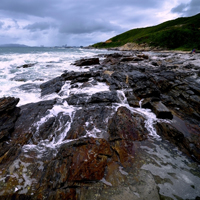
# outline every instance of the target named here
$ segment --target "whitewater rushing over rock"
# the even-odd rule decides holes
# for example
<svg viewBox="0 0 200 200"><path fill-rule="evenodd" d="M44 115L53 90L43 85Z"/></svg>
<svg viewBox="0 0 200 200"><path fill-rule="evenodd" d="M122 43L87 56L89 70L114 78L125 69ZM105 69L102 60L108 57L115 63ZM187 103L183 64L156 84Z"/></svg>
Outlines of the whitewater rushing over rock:
<svg viewBox="0 0 200 200"><path fill-rule="evenodd" d="M88 71L88 69L82 68L75 68L71 63L80 58L89 57L98 54L102 53L106 53L106 51L100 50L93 50L77 48L37 48L33 47L15 48L3 47L5 48L0 48L0 84L1 82L0 95L3 96L9 96L20 97L19 105L23 105L27 103L37 102L42 100L39 86L43 83L56 77L62 74L64 70L75 71Z"/></svg>
<svg viewBox="0 0 200 200"><path fill-rule="evenodd" d="M0 101L0 198L5 199L95 199L99 200L110 199L198 199L200 195L200 182L199 155L200 129L199 122L200 112L198 108L200 100L199 73L198 57L194 55L189 55L169 53L136 52L116 53L98 50L80 49L42 49L29 49L24 52L8 52L0 54L1 70L1 82L3 86L0 90L2 97Z"/></svg>

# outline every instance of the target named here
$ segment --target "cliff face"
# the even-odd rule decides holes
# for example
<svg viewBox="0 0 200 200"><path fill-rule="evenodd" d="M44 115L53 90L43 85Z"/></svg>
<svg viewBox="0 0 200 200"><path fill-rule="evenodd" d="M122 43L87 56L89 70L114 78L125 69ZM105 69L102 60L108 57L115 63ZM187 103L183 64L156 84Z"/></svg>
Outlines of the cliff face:
<svg viewBox="0 0 200 200"><path fill-rule="evenodd" d="M134 200L145 199L157 200L162 199L198 199L200 195L200 173L198 165L200 161L200 89L199 85L200 75L199 59L197 54L184 55L171 53L147 55L136 52L126 52L107 55L94 59L82 59L74 63L74 67L82 67L89 70L82 72L65 72L61 75L41 85L41 92L42 96L57 93L58 98L29 104L17 108L18 98L0 98L0 199L10 200L15 199L49 199L93 200L122 199L130 199Z"/></svg>

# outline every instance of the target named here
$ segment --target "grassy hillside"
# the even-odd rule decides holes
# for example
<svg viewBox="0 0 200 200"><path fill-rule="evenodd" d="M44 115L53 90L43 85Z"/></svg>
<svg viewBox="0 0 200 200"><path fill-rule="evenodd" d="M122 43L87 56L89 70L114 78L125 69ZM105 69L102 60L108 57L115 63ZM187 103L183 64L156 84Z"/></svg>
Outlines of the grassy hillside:
<svg viewBox="0 0 200 200"><path fill-rule="evenodd" d="M139 43L137 44L146 43L150 46L158 46L169 49L183 49L187 50L193 48L200 49L200 13L196 15L191 17L184 17L169 21L163 23L155 26L144 28L133 29L121 34L107 40L107 42L102 42L94 44L93 47L102 48L116 47L121 46L127 43Z"/></svg>

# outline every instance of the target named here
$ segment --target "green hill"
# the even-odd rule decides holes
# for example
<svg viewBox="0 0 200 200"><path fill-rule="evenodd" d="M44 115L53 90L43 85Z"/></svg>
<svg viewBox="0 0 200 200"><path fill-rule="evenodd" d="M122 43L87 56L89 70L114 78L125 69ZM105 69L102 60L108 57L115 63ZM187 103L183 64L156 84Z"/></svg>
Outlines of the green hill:
<svg viewBox="0 0 200 200"><path fill-rule="evenodd" d="M151 46L156 47L158 46L167 49L177 49L186 50L194 48L200 49L200 13L196 15L191 17L184 17L178 18L174 20L168 21L155 26L145 28L141 28L133 29L121 34L109 39L105 42L97 43L91 46L98 48L103 48L118 47L123 45L127 43L134 43L141 44L145 43Z"/></svg>

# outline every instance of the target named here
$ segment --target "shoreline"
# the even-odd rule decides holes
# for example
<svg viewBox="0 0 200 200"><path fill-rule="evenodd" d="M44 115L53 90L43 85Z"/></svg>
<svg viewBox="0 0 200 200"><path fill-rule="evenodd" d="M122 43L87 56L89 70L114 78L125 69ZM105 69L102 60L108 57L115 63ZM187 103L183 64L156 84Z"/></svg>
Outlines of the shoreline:
<svg viewBox="0 0 200 200"><path fill-rule="evenodd" d="M192 53L192 48L190 51L186 50L185 51L183 50L176 50L160 49L156 49L160 47L156 47L151 49L145 48L147 49L143 48L132 48L134 49L128 48L124 48L123 46L119 47L102 48L97 48L89 46L88 47L84 47L84 48L89 49L97 49L101 50L102 49L110 51L120 51L124 52L129 51L133 52L135 51L146 52L153 51L151 52L166 53L175 53L188 54L192 54L191 51ZM200 52L195 52L195 54L200 53Z"/></svg>

